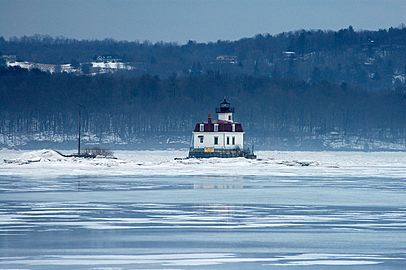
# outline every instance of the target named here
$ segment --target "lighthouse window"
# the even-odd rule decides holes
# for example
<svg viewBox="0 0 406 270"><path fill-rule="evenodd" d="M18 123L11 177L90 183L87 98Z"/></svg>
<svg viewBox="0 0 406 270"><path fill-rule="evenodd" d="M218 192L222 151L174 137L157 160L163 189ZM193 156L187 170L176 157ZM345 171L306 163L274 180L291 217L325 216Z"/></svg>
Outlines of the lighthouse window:
<svg viewBox="0 0 406 270"><path fill-rule="evenodd" d="M214 138L214 145L218 145L218 138L216 135Z"/></svg>
<svg viewBox="0 0 406 270"><path fill-rule="evenodd" d="M198 136L199 142L202 143L203 143L204 139L204 136Z"/></svg>
<svg viewBox="0 0 406 270"><path fill-rule="evenodd" d="M200 132L203 132L204 130L204 124L200 124Z"/></svg>
<svg viewBox="0 0 406 270"><path fill-rule="evenodd" d="M227 145L231 144L230 143L230 137L227 137Z"/></svg>
<svg viewBox="0 0 406 270"><path fill-rule="evenodd" d="M214 132L218 132L218 127L219 125L218 124L214 124Z"/></svg>
<svg viewBox="0 0 406 270"><path fill-rule="evenodd" d="M233 135L232 140L232 144L235 145L235 137Z"/></svg>
<svg viewBox="0 0 406 270"><path fill-rule="evenodd" d="M231 120L231 115L229 115L228 118L228 120Z"/></svg>

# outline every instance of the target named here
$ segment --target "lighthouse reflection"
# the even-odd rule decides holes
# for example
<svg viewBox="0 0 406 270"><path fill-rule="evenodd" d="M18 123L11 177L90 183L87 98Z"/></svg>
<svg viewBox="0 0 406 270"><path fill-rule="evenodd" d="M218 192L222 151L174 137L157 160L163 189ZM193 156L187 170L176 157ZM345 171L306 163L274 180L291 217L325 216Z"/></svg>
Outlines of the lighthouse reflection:
<svg viewBox="0 0 406 270"><path fill-rule="evenodd" d="M220 183L196 183L194 184L193 185L193 189L199 190L204 189L242 189L246 187L242 184L236 183L226 183L228 184Z"/></svg>

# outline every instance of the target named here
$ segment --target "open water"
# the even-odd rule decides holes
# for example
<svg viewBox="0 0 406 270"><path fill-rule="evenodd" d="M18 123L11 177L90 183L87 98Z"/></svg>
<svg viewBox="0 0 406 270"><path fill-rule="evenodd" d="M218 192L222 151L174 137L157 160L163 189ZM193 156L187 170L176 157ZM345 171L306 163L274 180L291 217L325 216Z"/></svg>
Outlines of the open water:
<svg viewBox="0 0 406 270"><path fill-rule="evenodd" d="M406 180L400 178L324 177L320 176L298 177L256 176L234 177L175 176L137 177L58 177L45 179L7 176L0 176L0 269L91 269L95 270L146 269L391 269L406 270Z"/></svg>

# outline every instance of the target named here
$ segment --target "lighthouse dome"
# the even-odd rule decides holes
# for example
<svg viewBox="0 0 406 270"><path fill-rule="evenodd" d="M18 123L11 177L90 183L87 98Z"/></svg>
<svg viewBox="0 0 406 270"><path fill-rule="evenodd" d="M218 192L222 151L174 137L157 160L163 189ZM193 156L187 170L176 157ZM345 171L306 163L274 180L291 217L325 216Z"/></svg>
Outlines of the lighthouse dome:
<svg viewBox="0 0 406 270"><path fill-rule="evenodd" d="M216 113L232 113L234 112L234 108L232 107L230 107L230 103L224 98L223 102L220 103L220 107L218 108L216 108Z"/></svg>

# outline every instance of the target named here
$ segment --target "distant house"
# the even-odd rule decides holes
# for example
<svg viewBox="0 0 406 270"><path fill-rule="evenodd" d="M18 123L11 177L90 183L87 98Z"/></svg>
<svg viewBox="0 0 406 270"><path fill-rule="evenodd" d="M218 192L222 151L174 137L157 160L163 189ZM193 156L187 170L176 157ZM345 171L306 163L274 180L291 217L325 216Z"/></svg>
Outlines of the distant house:
<svg viewBox="0 0 406 270"><path fill-rule="evenodd" d="M220 55L216 57L216 61L217 63L228 64L237 64L238 62L238 57L233 55Z"/></svg>
<svg viewBox="0 0 406 270"><path fill-rule="evenodd" d="M32 62L24 61L17 61L17 57L14 55L3 55L2 57L6 62L6 66L9 67L19 67L25 69L31 70L32 69L38 69L44 72L54 73L56 71L56 67L60 65L49 64L45 64Z"/></svg>
<svg viewBox="0 0 406 270"><path fill-rule="evenodd" d="M113 56L97 56L96 59L98 62L109 61L120 61L120 59L112 57Z"/></svg>
<svg viewBox="0 0 406 270"><path fill-rule="evenodd" d="M80 70L76 68L75 68L70 64L64 64L60 65L60 68L61 72L66 73L78 73Z"/></svg>
<svg viewBox="0 0 406 270"><path fill-rule="evenodd" d="M33 63L32 68L36 68L44 72L55 73L58 65L59 68L59 65L49 64L43 64L37 63Z"/></svg>
<svg viewBox="0 0 406 270"><path fill-rule="evenodd" d="M292 60L296 58L296 52L290 51L284 51L286 52L282 52L283 56L285 60Z"/></svg>
<svg viewBox="0 0 406 270"><path fill-rule="evenodd" d="M117 58L113 58L112 56L98 56L95 61L89 63L91 66L92 70L92 74L105 73L112 73L119 70L130 70L134 69L134 67L128 63L122 62L122 60Z"/></svg>
<svg viewBox="0 0 406 270"><path fill-rule="evenodd" d="M32 69L34 65L35 64L30 62L24 61L25 62L19 61L13 61L11 62L7 61L6 63L7 67L19 67L25 69Z"/></svg>

